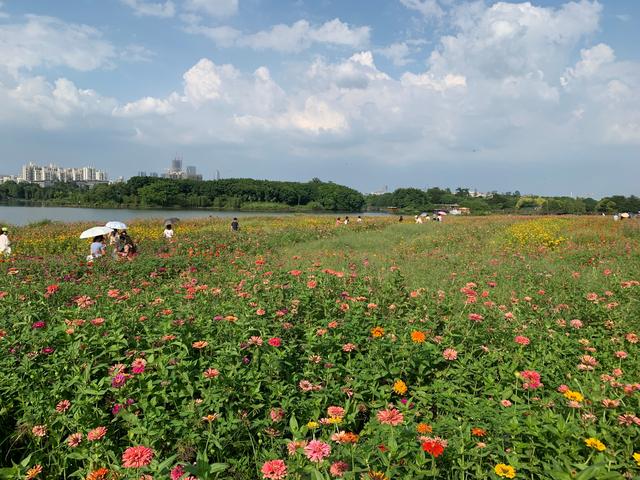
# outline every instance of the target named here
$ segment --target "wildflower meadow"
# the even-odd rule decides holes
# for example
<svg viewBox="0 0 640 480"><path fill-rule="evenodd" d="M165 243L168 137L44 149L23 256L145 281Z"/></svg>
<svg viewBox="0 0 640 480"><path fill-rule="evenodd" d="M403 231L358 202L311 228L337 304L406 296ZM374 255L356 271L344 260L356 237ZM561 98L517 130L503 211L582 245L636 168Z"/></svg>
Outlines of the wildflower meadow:
<svg viewBox="0 0 640 480"><path fill-rule="evenodd" d="M13 256L0 260L0 479L314 479L380 480L389 479L619 479L640 477L640 222L596 217L511 217L447 218L444 223L407 224L390 217L365 218L364 223L335 226L329 216L243 219L239 232L231 232L227 221L211 219L179 223L173 241L161 238L162 222L135 221L128 232L139 242L139 254L131 260L104 257L87 264L88 242L77 237L87 224L42 223L12 230Z"/></svg>

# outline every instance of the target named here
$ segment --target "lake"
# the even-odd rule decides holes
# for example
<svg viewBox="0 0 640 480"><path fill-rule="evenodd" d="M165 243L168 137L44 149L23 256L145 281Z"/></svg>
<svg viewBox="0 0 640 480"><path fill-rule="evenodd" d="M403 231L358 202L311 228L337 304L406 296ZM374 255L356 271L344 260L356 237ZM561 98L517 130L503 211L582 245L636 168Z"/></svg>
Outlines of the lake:
<svg viewBox="0 0 640 480"><path fill-rule="evenodd" d="M170 217L176 217L181 219L214 217L225 218L255 216L279 216L296 214L287 212L253 212L194 210L173 210L105 209L63 207L0 206L0 225L8 224L19 226L45 220L68 222L91 221L99 225L114 220L126 222L133 219L157 218L161 220ZM339 216L344 216L344 213L338 214L324 212L312 215ZM370 212L362 215L373 216L386 215L386 213ZM359 213L348 213L350 217L356 218Z"/></svg>

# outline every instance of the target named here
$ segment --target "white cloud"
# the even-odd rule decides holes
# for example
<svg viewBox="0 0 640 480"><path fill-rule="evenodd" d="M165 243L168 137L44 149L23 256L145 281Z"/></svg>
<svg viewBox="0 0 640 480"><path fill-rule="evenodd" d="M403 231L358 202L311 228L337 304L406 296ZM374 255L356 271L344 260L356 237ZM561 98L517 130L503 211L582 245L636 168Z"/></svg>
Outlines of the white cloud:
<svg viewBox="0 0 640 480"><path fill-rule="evenodd" d="M205 35L213 40L219 47L249 47L256 50L273 50L288 53L299 52L307 49L316 44L324 44L357 48L365 46L369 43L370 28L366 26L360 27L352 27L337 18L315 27L305 20L299 20L291 25L279 24L268 29L251 34L244 34L238 30L227 26L215 27L208 27L201 25L191 18L185 28L188 33Z"/></svg>
<svg viewBox="0 0 640 480"><path fill-rule="evenodd" d="M417 11L425 17L441 17L444 15L444 11L440 5L437 0L399 0L403 5L409 9Z"/></svg>
<svg viewBox="0 0 640 480"><path fill-rule="evenodd" d="M376 49L375 52L391 60L394 65L399 66L405 66L412 61L408 58L411 53L411 50L408 45L404 41L399 43L394 43L384 48Z"/></svg>
<svg viewBox="0 0 640 480"><path fill-rule="evenodd" d="M156 55L154 52L141 45L137 45L133 44L125 47L119 54L121 60L131 63L146 63L151 61Z"/></svg>
<svg viewBox="0 0 640 480"><path fill-rule="evenodd" d="M173 1L169 0L162 2L153 2L142 0L119 0L125 5L133 9L136 15L143 16L151 16L165 18L169 18L174 16L176 11Z"/></svg>
<svg viewBox="0 0 640 480"><path fill-rule="evenodd" d="M210 59L202 59L183 75L185 85L184 89L187 100L193 104L198 105L210 101L226 97L226 92L224 88L224 82L233 82L238 78L239 72L231 65L216 66Z"/></svg>
<svg viewBox="0 0 640 480"><path fill-rule="evenodd" d="M186 0L184 4L184 8L190 11L201 12L214 17L225 17L234 15L238 12L239 0Z"/></svg>
<svg viewBox="0 0 640 480"><path fill-rule="evenodd" d="M149 115L167 115L175 112L175 108L174 104L179 101L179 97L174 93L167 99L158 99L151 97L145 97L137 101L128 103L121 107L116 107L113 111L113 115L117 117L133 117Z"/></svg>
<svg viewBox="0 0 640 480"><path fill-rule="evenodd" d="M561 78L561 82L563 86L568 85L571 80L576 78L592 76L600 70L602 66L611 63L615 61L615 55L613 49L605 44L601 43L589 49L582 49L580 53L581 59L574 67L566 69L565 73Z"/></svg>
<svg viewBox="0 0 640 480"><path fill-rule="evenodd" d="M93 70L103 66L108 66L116 55L116 51L112 44L102 38L101 32L94 28L86 25L65 23L57 18L29 15L24 23L0 24L0 68L4 66L11 74L16 75L22 70L30 70L37 67L54 67L63 66L82 71Z"/></svg>
<svg viewBox="0 0 640 480"><path fill-rule="evenodd" d="M85 128L91 124L85 120L91 117L103 117L108 116L116 105L116 101L102 96L90 89L78 89L74 83L64 78L57 79L53 84L47 82L41 75L23 80L12 87L0 86L0 96L3 100L3 108L0 114L0 121L9 122L13 125L21 123L29 125L35 122L45 129L60 129L69 125L69 123L83 119L82 124Z"/></svg>

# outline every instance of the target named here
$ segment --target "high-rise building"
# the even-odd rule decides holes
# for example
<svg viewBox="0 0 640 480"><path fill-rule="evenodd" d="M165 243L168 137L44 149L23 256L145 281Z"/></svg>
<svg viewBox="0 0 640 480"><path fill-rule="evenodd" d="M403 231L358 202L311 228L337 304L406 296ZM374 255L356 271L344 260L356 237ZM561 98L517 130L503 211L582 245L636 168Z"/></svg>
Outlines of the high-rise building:
<svg viewBox="0 0 640 480"><path fill-rule="evenodd" d="M48 185L55 182L72 182L93 185L97 183L107 183L108 177L106 172L93 167L67 168L61 167L51 164L47 166L40 166L31 162L22 166L20 180L22 181L44 185Z"/></svg>

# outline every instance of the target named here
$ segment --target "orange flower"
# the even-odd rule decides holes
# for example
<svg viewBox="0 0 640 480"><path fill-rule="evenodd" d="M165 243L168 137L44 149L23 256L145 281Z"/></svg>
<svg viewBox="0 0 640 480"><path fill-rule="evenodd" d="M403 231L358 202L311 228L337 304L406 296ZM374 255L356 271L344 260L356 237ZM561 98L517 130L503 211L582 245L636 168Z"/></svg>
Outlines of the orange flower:
<svg viewBox="0 0 640 480"><path fill-rule="evenodd" d="M396 394L400 395L404 395L407 391L407 385L401 380L396 380L393 386L393 390Z"/></svg>
<svg viewBox="0 0 640 480"><path fill-rule="evenodd" d="M426 335L423 331L415 330L411 332L411 340L415 343L424 343L426 340Z"/></svg>
<svg viewBox="0 0 640 480"><path fill-rule="evenodd" d="M419 423L416 427L416 429L418 433L423 434L431 433L433 430L431 426L427 424L423 423Z"/></svg>
<svg viewBox="0 0 640 480"><path fill-rule="evenodd" d="M110 471L106 468L102 467L89 473L86 478L85 480L102 480L106 479L109 472Z"/></svg>
<svg viewBox="0 0 640 480"><path fill-rule="evenodd" d="M193 348L198 349L202 349L207 347L208 346L208 342L206 341L197 341L192 344L192 346Z"/></svg>
<svg viewBox="0 0 640 480"><path fill-rule="evenodd" d="M478 437L482 437L486 436L486 432L487 433L484 429L475 427L471 429L471 434Z"/></svg>
<svg viewBox="0 0 640 480"><path fill-rule="evenodd" d="M25 478L26 480L30 480L34 478L39 474L41 473L43 469L41 465L40 464L36 464L35 466L28 470Z"/></svg>
<svg viewBox="0 0 640 480"><path fill-rule="evenodd" d="M383 336L385 332L383 327L377 326L371 329L371 334L374 338L378 338Z"/></svg>

